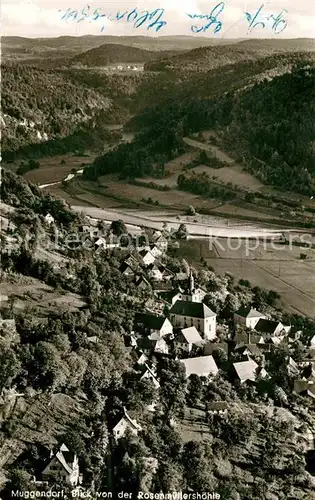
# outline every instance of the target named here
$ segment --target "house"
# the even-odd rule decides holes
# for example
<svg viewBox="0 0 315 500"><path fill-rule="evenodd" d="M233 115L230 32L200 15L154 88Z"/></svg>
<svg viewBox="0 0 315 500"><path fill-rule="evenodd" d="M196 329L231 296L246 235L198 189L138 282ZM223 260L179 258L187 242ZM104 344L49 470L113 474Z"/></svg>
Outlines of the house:
<svg viewBox="0 0 315 500"><path fill-rule="evenodd" d="M44 469L42 473L43 479L47 479L54 474L63 479L67 483L74 487L78 485L80 476L79 473L79 464L77 454L70 452L66 445L62 444L59 449L54 455L52 451L49 462Z"/></svg>
<svg viewBox="0 0 315 500"><path fill-rule="evenodd" d="M160 267L155 264L151 264L151 265L147 267L148 273L149 278L155 281L163 281L163 274L160 268Z"/></svg>
<svg viewBox="0 0 315 500"><path fill-rule="evenodd" d="M140 277L142 276L138 277L137 277L134 282L135 285L138 290L147 290L152 287L151 286L149 282L147 281L145 277Z"/></svg>
<svg viewBox="0 0 315 500"><path fill-rule="evenodd" d="M49 225L52 225L50 224L54 223L55 220L53 216L49 213L47 213L44 218L46 223Z"/></svg>
<svg viewBox="0 0 315 500"><path fill-rule="evenodd" d="M89 224L82 224L84 225L80 225L78 229L79 229L79 233L81 233L89 236L90 238L97 237L99 233L99 231L97 227L93 225Z"/></svg>
<svg viewBox="0 0 315 500"><path fill-rule="evenodd" d="M148 266L151 264L153 264L155 262L155 258L153 254L148 250L145 249L140 252L139 251L139 255L143 264L143 265Z"/></svg>
<svg viewBox="0 0 315 500"><path fill-rule="evenodd" d="M160 257L162 255L162 251L155 245L150 245L149 250L152 255L156 258Z"/></svg>
<svg viewBox="0 0 315 500"><path fill-rule="evenodd" d="M101 237L95 240L97 241L94 242L94 246L96 250L102 249L106 249L107 248L107 244L106 239L105 239Z"/></svg>
<svg viewBox="0 0 315 500"><path fill-rule="evenodd" d="M290 331L291 327L283 325L281 322L262 318L258 320L258 321L254 327L255 331L260 333L270 335L268 336L274 337L282 334L287 335Z"/></svg>
<svg viewBox="0 0 315 500"><path fill-rule="evenodd" d="M140 380L151 380L156 390L157 389L160 387L160 384L155 374L151 368L145 363L144 362L144 366L145 370L141 377L140 376Z"/></svg>
<svg viewBox="0 0 315 500"><path fill-rule="evenodd" d="M160 250L165 252L167 250L168 246L168 239L159 231L157 231L154 235L152 239L152 241L156 247L158 247Z"/></svg>
<svg viewBox="0 0 315 500"><path fill-rule="evenodd" d="M193 326L181 330L179 334L176 337L174 341L174 347L178 349L182 350L188 353L190 353L194 345L199 347L203 345L204 341L199 334L195 326Z"/></svg>
<svg viewBox="0 0 315 500"><path fill-rule="evenodd" d="M245 344L240 346L236 347L235 352L242 355L242 356L246 356L255 360L259 361L264 360L265 356L261 349L260 350L259 344Z"/></svg>
<svg viewBox="0 0 315 500"><path fill-rule="evenodd" d="M298 379L294 380L294 392L299 395L309 397L313 399L315 399L315 378L305 379L307 378L300 378L302 379Z"/></svg>
<svg viewBox="0 0 315 500"><path fill-rule="evenodd" d="M124 263L125 263L133 269L136 270L139 266L139 262L135 256L131 254L130 254L124 259Z"/></svg>
<svg viewBox="0 0 315 500"><path fill-rule="evenodd" d="M311 338L310 343L310 347L311 349L315 349L315 335Z"/></svg>
<svg viewBox="0 0 315 500"><path fill-rule="evenodd" d="M131 278L135 276L135 272L127 263L123 262L119 268L121 273L127 277Z"/></svg>
<svg viewBox="0 0 315 500"><path fill-rule="evenodd" d="M181 359L180 361L185 365L186 373L186 378L193 374L200 376L208 377L210 375L216 376L218 372L218 368L215 362L213 357L211 356L204 356L192 358Z"/></svg>
<svg viewBox="0 0 315 500"><path fill-rule="evenodd" d="M298 366L296 362L290 357L288 357L286 367L288 375L292 377L297 376L299 375L300 371Z"/></svg>
<svg viewBox="0 0 315 500"><path fill-rule="evenodd" d="M150 314L136 314L135 319L135 324L138 329L147 334L158 333L158 338L165 336L173 333L173 326L167 318L163 316L157 316Z"/></svg>
<svg viewBox="0 0 315 500"><path fill-rule="evenodd" d="M114 427L113 430L113 435L116 441L117 440L123 437L124 437L128 429L133 435L137 435L142 429L142 427L136 422L137 421L132 419L125 408L124 409L124 414L122 417Z"/></svg>
<svg viewBox="0 0 315 500"><path fill-rule="evenodd" d="M174 278L174 274L173 272L162 265L151 264L151 265L147 267L147 271L149 272L149 277L154 280L161 281L168 283Z"/></svg>
<svg viewBox="0 0 315 500"><path fill-rule="evenodd" d="M246 306L248 307L242 307L237 311L234 314L234 322L235 326L239 325L248 328L255 328L255 327L260 319L266 319L266 316L250 306Z"/></svg>
<svg viewBox="0 0 315 500"><path fill-rule="evenodd" d="M251 360L233 363L233 366L237 376L241 384L247 381L255 381L257 376L257 371L258 365L254 360L250 359Z"/></svg>
<svg viewBox="0 0 315 500"><path fill-rule="evenodd" d="M169 348L167 344L164 339L165 338L140 338L142 339L138 339L137 345L147 355L151 355L152 353L167 354L169 353ZM152 334L155 335L157 334Z"/></svg>
<svg viewBox="0 0 315 500"><path fill-rule="evenodd" d="M199 302L194 302L177 300L170 310L170 320L174 326L178 326L184 328L191 326L194 326L204 334L205 339L211 340L216 337L216 314L208 307L204 304Z"/></svg>
<svg viewBox="0 0 315 500"><path fill-rule="evenodd" d="M265 342L264 336L258 333L253 332L249 331L245 332L241 331L236 331L236 333L234 339L236 346L254 344L264 344Z"/></svg>

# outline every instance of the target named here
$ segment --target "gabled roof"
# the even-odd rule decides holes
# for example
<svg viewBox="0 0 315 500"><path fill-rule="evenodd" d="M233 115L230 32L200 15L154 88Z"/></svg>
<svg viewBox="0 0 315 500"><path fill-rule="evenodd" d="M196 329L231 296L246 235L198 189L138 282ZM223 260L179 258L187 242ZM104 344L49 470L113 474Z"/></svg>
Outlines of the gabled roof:
<svg viewBox="0 0 315 500"><path fill-rule="evenodd" d="M59 461L59 462L69 475L70 474L71 474L73 470L72 466L75 458L75 454L69 451L69 450L65 444L62 444L59 449L51 458L49 462L42 473L45 474L45 472L50 463L55 459Z"/></svg>
<svg viewBox="0 0 315 500"><path fill-rule="evenodd" d="M265 316L264 315L255 309L250 306L242 306L234 313L245 318L259 318L263 316Z"/></svg>
<svg viewBox="0 0 315 500"><path fill-rule="evenodd" d="M139 323L152 330L160 330L167 319L166 317L162 316L157 316L149 314L136 314L135 319L135 323Z"/></svg>
<svg viewBox="0 0 315 500"><path fill-rule="evenodd" d="M218 372L218 368L214 360L213 356L204 356L192 358L181 359L180 361L185 365L186 371L186 377L188 378L190 375L195 374L199 376L203 376L213 374L211 375L216 375Z"/></svg>
<svg viewBox="0 0 315 500"><path fill-rule="evenodd" d="M138 431L141 431L142 429L142 428L136 421L131 418L126 409L125 407L124 409L124 414L123 415L118 421L114 427L113 430L115 430L122 420L126 420L132 427Z"/></svg>
<svg viewBox="0 0 315 500"><path fill-rule="evenodd" d="M250 354L254 356L260 356L262 355L262 351L261 350L257 344L245 344L235 348L237 351L243 353L248 350Z"/></svg>
<svg viewBox="0 0 315 500"><path fill-rule="evenodd" d="M255 330L262 333L266 333L271 334L275 332L277 328L281 325L283 326L281 322L260 318L262 319L259 319L255 327Z"/></svg>
<svg viewBox="0 0 315 500"><path fill-rule="evenodd" d="M191 317L198 318L205 318L217 316L209 307L202 303L193 302L177 300L170 310L170 314L175 314L175 315Z"/></svg>
<svg viewBox="0 0 315 500"><path fill-rule="evenodd" d="M242 362L237 362L232 364L235 370L240 381L252 380L252 381L256 380L256 375L257 377L256 370L258 366L258 365L254 360L250 359L250 360Z"/></svg>
<svg viewBox="0 0 315 500"><path fill-rule="evenodd" d="M189 344L194 344L201 343L204 341L203 340L195 326L194 326L182 329L179 336L176 340L179 341L185 341Z"/></svg>

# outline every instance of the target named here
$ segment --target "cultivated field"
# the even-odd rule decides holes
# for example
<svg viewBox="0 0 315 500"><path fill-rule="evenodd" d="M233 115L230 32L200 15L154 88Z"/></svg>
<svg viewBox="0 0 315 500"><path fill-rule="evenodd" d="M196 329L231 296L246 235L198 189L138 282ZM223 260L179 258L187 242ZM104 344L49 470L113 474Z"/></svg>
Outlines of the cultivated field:
<svg viewBox="0 0 315 500"><path fill-rule="evenodd" d="M244 171L241 166L237 165L226 167L219 168L214 168L204 165L200 165L190 170L190 172L201 174L205 173L211 178L215 177L215 181L220 183L225 184L231 183L239 188L245 188L250 191L260 191L264 186L261 182L250 174Z"/></svg>

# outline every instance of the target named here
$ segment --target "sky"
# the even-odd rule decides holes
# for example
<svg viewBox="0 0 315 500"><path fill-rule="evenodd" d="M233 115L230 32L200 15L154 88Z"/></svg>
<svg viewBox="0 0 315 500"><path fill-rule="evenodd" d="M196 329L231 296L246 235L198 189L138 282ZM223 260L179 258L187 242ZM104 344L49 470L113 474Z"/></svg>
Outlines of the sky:
<svg viewBox="0 0 315 500"><path fill-rule="evenodd" d="M54 37L66 35L84 35L88 34L99 35L104 25L103 35L150 35L154 36L167 35L192 35L191 24L201 28L207 22L199 20L192 21L186 14L193 14L204 15L209 14L220 1L188 0L122 0L110 1L50 0L2 0L2 35L9 36L38 37ZM315 38L315 0L246 0L225 0L224 9L218 17L222 24L221 30L214 35L213 27L194 36L207 36L217 38L297 38L304 37ZM127 22L123 19L119 21L100 20L89 22L88 18L79 23L75 20L61 20L67 9L80 11L88 5L92 14L96 8L101 14L114 15L119 11L122 13L137 8L139 13L144 10L151 12L157 9L165 9L163 19L168 23L157 33L152 30L147 30L148 22L137 29L133 26L134 22ZM257 26L249 32L249 24L246 19L245 12L255 15L262 4L264 6L255 22L264 21L270 15L277 16L282 13L281 19L286 21L285 29L277 35L272 28L272 21L267 21L265 27ZM280 30L285 24L281 23L276 29Z"/></svg>

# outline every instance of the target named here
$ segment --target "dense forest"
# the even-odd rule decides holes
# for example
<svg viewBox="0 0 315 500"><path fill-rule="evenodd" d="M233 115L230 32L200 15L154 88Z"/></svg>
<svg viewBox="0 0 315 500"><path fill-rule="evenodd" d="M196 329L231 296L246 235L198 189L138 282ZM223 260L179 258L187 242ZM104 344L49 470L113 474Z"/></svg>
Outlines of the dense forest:
<svg viewBox="0 0 315 500"><path fill-rule="evenodd" d="M14 65L2 65L2 93L1 97L2 115L2 152L15 151L22 147L35 143L39 143L70 135L76 131L80 126L90 120L98 110L108 111L112 102L109 99L79 83L74 84L57 71L45 71L33 67Z"/></svg>

